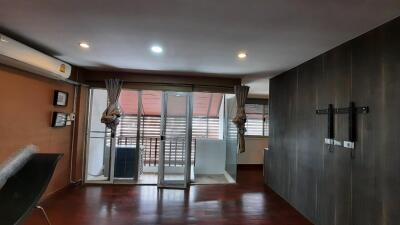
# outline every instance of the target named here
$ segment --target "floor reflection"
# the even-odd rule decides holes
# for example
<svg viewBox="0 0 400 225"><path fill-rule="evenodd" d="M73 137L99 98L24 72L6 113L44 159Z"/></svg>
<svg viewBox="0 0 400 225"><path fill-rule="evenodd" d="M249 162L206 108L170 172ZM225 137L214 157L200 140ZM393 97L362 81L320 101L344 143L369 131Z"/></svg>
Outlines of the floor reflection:
<svg viewBox="0 0 400 225"><path fill-rule="evenodd" d="M53 223L59 225L75 224L90 225L115 225L138 224L246 224L271 224L275 225L286 224L306 225L311 224L283 200L262 183L262 171L238 171L238 184L212 185L201 185L191 186L189 190L167 189L159 189L155 186L110 185L78 187L48 200L44 204ZM41 224L41 218L39 214L33 213L25 225Z"/></svg>

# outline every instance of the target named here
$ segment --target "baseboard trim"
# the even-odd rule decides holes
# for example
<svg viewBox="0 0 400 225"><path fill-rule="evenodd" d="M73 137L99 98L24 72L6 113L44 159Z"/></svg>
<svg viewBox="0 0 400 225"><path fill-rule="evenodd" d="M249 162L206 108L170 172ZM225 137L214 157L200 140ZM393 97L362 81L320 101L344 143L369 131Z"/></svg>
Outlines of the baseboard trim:
<svg viewBox="0 0 400 225"><path fill-rule="evenodd" d="M235 179L233 179L231 175L226 171L224 171L224 175L226 179L227 179L229 183L236 183Z"/></svg>
<svg viewBox="0 0 400 225"><path fill-rule="evenodd" d="M63 193L68 191L69 190L82 185L82 181L79 181L75 183L71 183L62 188L61 188L58 190L48 194L44 196L40 199L39 204L40 204L49 199L50 199L55 196Z"/></svg>
<svg viewBox="0 0 400 225"><path fill-rule="evenodd" d="M263 164L238 164L237 167L239 169L261 169L262 171L263 167Z"/></svg>

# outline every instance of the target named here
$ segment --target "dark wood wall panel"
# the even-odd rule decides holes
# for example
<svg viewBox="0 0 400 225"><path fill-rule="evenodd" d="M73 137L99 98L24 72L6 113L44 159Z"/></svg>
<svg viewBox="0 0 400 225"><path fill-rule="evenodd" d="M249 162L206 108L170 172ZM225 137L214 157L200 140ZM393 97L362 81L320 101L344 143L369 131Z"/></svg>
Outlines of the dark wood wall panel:
<svg viewBox="0 0 400 225"><path fill-rule="evenodd" d="M272 79L270 85L270 150L267 157L268 184L278 193L314 223L320 225L392 225L399 224L400 218L400 157L398 132L400 128L399 116L400 112L400 50L400 17L390 22ZM326 108L331 103L337 108L348 107L350 101L354 101L357 106L370 106L370 113L365 115L357 115L357 140L353 159L350 150L339 146L329 147L323 143L327 132L327 115L316 115L315 109ZM348 139L348 115L336 114L334 123L335 139L343 142Z"/></svg>
<svg viewBox="0 0 400 225"><path fill-rule="evenodd" d="M289 157L293 157L292 152L296 150L295 144L296 138L293 134L288 133L289 130L293 131L295 122L296 100L297 72L296 70L291 70L276 79L282 81L277 83L278 84L270 89L272 90L279 91L283 89L283 88L287 90L280 95L280 98L270 102L270 108L275 110L271 110L271 113L278 112L282 112L274 115L275 120L270 123L275 123L281 126L271 126L270 133L273 133L272 138L277 137L282 137L274 141L275 145L274 148L281 149L285 149L280 153L275 151L271 151L272 158L277 160L272 160L267 163L269 170L278 172L276 173L271 173L269 177L270 185L276 189L282 191L281 195L288 199L292 197L292 192L288 187L296 187L293 184L295 175L295 166L294 162L289 160ZM279 84L285 84L285 86L281 85Z"/></svg>
<svg viewBox="0 0 400 225"><path fill-rule="evenodd" d="M304 64L304 66L298 69L297 101L296 120L296 157L294 158L296 167L296 180L294 204L304 215L312 220L316 219L317 208L318 190L318 175L321 167L320 160L322 153L320 150L321 143L320 141L323 136L318 126L318 122L315 118L315 110L317 107L317 98L318 88L317 83L318 77L323 73L323 63L322 58L317 58Z"/></svg>
<svg viewBox="0 0 400 225"><path fill-rule="evenodd" d="M353 200L354 204L353 212L354 224L398 224L400 220L399 210L400 206L400 196L398 192L400 188L399 181L400 162L398 132L400 125L398 120L400 109L398 99L400 95L400 21L396 20L358 39L353 48L353 73L352 93L355 99L370 106L371 114L358 119L359 124L360 150L353 164L354 172L353 177L354 189Z"/></svg>
<svg viewBox="0 0 400 225"><path fill-rule="evenodd" d="M400 94L400 46L399 42L400 38L400 20L396 20L388 25L382 39L382 57L383 61L382 68L384 90L382 92L382 107L384 114L381 121L383 130L381 134L382 138L382 145L379 150L381 156L380 161L380 169L377 175L380 186L379 201L382 202L381 208L382 216L381 220L388 224L395 224L400 222L400 196L399 192L400 188L400 153L399 149L400 143L400 138L398 137L400 124L399 123L400 102L399 98Z"/></svg>
<svg viewBox="0 0 400 225"><path fill-rule="evenodd" d="M320 204L326 207L320 207L321 213L321 217L320 224L350 225L351 201L351 159L348 150L344 150L342 147L328 146L323 144L320 148L324 151L322 177L320 195ZM321 90L325 95L324 104L319 106L319 108L326 108L330 102L336 107L348 107L350 100L351 60L351 48L347 45L343 45L330 52L326 53L323 57L324 63L324 71L326 86L326 90ZM335 138L342 141L348 139L348 119L347 115L336 115L334 124ZM323 116L325 120L321 125L320 129L327 130L326 116Z"/></svg>
<svg viewBox="0 0 400 225"><path fill-rule="evenodd" d="M359 142L355 152L356 156L352 163L353 168L352 172L353 190L352 199L353 205L352 212L353 220L355 225L362 224L368 225L379 224L379 205L377 193L378 186L375 182L378 174L377 173L380 155L377 151L381 150L382 139L381 135L383 131L381 125L381 121L384 116L380 102L382 101L382 92L384 88L382 81L381 67L382 63L381 50L382 52L380 37L382 33L380 29L374 32L371 32L356 40L352 47L352 79L351 90L352 100L359 104L370 106L370 114L359 116L357 122Z"/></svg>
<svg viewBox="0 0 400 225"><path fill-rule="evenodd" d="M319 166L319 170L317 176L317 193L315 218L311 220L316 224L322 224L326 221L333 221L334 214L332 211L334 204L335 195L332 195L334 187L331 185L333 180L331 179L333 176L332 170L333 164L330 156L330 152L326 145L324 145L324 139L327 134L327 115L320 116L316 116L314 112L309 114L313 116L317 124L319 135L315 138L319 143L312 147L316 149L320 152L320 159L312 163L318 162ZM334 89L330 82L329 74L325 72L326 68L326 56L322 57L322 69L315 84L317 87L317 91L316 108L321 109L325 108L334 101L334 96L331 94L334 93ZM315 137L307 137L311 139Z"/></svg>

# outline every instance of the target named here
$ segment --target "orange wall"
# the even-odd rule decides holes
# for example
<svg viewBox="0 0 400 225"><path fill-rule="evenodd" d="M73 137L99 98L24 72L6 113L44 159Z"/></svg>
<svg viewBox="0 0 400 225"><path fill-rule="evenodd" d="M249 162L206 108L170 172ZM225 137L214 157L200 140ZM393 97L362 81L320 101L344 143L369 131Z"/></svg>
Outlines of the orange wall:
<svg viewBox="0 0 400 225"><path fill-rule="evenodd" d="M70 161L70 154L72 134L72 126L68 126L63 128L52 128L51 123L52 111L73 112L73 105L74 87L67 83L41 77L0 65L0 162L4 161L19 149L29 144L37 145L42 153L63 153L64 155L58 165L52 180L46 192L46 196L69 185ZM69 93L68 103L67 107L57 107L53 106L53 94L54 90L61 90Z"/></svg>

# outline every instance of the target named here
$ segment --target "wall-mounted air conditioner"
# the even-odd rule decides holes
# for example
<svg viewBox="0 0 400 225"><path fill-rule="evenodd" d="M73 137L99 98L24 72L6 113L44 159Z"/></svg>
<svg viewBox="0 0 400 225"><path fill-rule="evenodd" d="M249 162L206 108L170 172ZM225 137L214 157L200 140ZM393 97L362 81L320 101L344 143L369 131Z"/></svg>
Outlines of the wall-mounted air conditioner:
<svg viewBox="0 0 400 225"><path fill-rule="evenodd" d="M40 75L55 79L59 79L64 80L70 77L71 71L71 66L59 60L44 54L34 49L12 39L4 35L0 34L0 63Z"/></svg>

